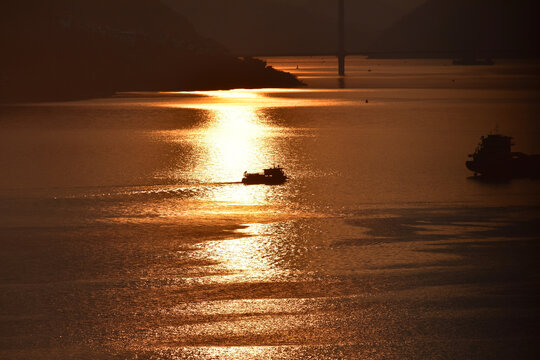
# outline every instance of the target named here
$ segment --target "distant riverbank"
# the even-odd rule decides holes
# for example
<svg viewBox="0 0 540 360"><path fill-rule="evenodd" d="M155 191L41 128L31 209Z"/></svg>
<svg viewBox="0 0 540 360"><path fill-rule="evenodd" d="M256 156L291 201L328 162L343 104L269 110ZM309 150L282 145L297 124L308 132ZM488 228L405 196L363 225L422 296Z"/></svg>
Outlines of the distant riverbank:
<svg viewBox="0 0 540 360"><path fill-rule="evenodd" d="M262 60L251 58L234 58L226 56L193 56L185 58L176 58L177 67L173 65L171 60L170 73L154 74L135 72L107 76L101 75L90 78L83 73L75 71L71 74L69 69L61 74L43 71L29 75L25 75L22 81L5 82L0 89L0 103L14 103L81 100L85 99L110 97L119 92L144 91L182 91L205 90L227 90L235 88L293 88L305 85L295 76L288 72L277 70ZM94 69L94 71L108 73L102 69Z"/></svg>

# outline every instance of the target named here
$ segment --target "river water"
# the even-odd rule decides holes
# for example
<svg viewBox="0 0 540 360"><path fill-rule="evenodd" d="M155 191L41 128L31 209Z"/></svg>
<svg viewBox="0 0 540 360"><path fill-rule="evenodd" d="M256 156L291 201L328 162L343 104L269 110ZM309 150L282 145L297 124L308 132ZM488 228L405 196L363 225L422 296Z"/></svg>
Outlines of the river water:
<svg viewBox="0 0 540 360"><path fill-rule="evenodd" d="M516 151L540 153L538 117L540 106L540 66L533 62L501 62L493 66L460 67L445 60L370 60L358 57L349 58L346 79L335 77L335 58L268 58L271 66L296 73L308 85L304 88L156 93L124 93L112 98L58 103L8 105L0 107L0 279L0 358L5 359L277 359L479 359L536 358L538 335L540 182L528 179L491 183L476 180L463 164L482 136L497 129L514 137ZM274 164L283 166L290 180L282 186L245 186L239 183L244 171L257 171Z"/></svg>

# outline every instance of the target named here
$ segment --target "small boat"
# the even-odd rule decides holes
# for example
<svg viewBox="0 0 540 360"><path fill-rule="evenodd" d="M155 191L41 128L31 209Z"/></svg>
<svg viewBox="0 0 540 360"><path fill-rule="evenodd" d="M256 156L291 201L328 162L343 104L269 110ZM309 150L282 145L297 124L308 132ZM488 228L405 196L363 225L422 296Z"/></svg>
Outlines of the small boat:
<svg viewBox="0 0 540 360"><path fill-rule="evenodd" d="M288 179L282 168L278 166L274 166L263 170L263 173L252 173L244 172L244 175L242 179L242 183L246 185L258 184L273 185L277 185L282 184Z"/></svg>
<svg viewBox="0 0 540 360"><path fill-rule="evenodd" d="M481 141L474 153L468 156L473 159L466 162L466 167L475 173L475 176L479 174L487 178L500 178L504 179L528 177L536 178L540 176L540 155L530 155L519 152L512 152L510 148L514 145L512 142L512 137L496 134L491 134L486 137L482 135Z"/></svg>

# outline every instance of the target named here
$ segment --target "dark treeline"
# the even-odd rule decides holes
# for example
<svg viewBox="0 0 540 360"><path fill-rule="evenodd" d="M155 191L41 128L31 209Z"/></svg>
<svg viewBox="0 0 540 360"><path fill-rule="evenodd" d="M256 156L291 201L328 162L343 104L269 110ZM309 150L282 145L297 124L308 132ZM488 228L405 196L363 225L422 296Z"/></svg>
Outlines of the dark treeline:
<svg viewBox="0 0 540 360"><path fill-rule="evenodd" d="M111 95L119 91L218 89L241 87L284 87L299 86L300 82L292 75L274 70L261 61L250 59L243 60L232 56L217 42L201 37L187 20L159 2L150 0L52 0L48 1L30 0L3 0L0 4L0 43L2 50L0 61L0 98L3 102L24 101L61 100Z"/></svg>

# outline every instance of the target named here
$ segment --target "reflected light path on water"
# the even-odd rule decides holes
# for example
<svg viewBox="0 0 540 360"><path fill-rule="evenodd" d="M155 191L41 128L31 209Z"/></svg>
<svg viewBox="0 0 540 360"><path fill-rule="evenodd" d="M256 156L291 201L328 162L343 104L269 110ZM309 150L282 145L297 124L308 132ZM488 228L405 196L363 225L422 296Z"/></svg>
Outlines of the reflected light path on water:
<svg viewBox="0 0 540 360"><path fill-rule="evenodd" d="M283 159L274 142L275 138L280 136L280 132L285 130L272 125L261 109L266 105L261 105L265 98L262 94L254 91L236 90L229 91L197 92L190 94L203 95L194 101L169 104L166 106L198 109L204 111L204 121L197 128L184 132L170 131L167 135L171 141L187 141L194 149L197 156L190 169L180 169L202 182L211 183L240 182L244 171L259 171L263 168L276 163ZM232 186L226 186L212 191L213 196L208 201L222 201L242 204L261 203L267 190L263 187L259 187L254 191L248 190L244 187ZM176 174L176 178L181 178L183 174Z"/></svg>
<svg viewBox="0 0 540 360"><path fill-rule="evenodd" d="M292 275L291 258L297 251L289 247L297 245L291 240L291 221L291 206L290 198L296 190L291 182L278 186L246 186L240 183L243 171L258 171L275 164L289 169L291 158L285 140L293 136L305 136L308 131L296 130L292 134L290 129L278 126L266 109L279 106L315 105L317 100L310 99L290 99L275 97L260 90L233 90L227 91L193 92L183 94L197 95L166 104L167 107L190 108L200 110L204 119L191 129L162 131L168 142L187 144L193 148L196 158L187 166L180 164L174 169L173 179L193 178L211 186L200 185L206 189L194 202L196 207L192 213L223 217L241 216L250 223L225 240L204 241L178 253L178 257L211 263L205 269L206 276L200 283L226 283L268 281L287 278ZM175 206L173 201L169 206Z"/></svg>
<svg viewBox="0 0 540 360"><path fill-rule="evenodd" d="M183 96L160 105L170 108L197 109L203 118L190 129L163 130L156 132L168 142L180 144L191 149L191 160L177 159L176 165L171 167L164 177L175 179L179 182L191 184L212 184L199 200L205 203L205 207L211 205L215 213L229 214L234 206L272 206L292 190L288 183L279 187L263 186L244 186L239 184L244 171L256 172L273 165L282 165L289 174L293 165L291 155L292 151L289 138L299 136L312 136L310 129L291 129L277 125L268 109L297 106L315 106L328 101L314 98L305 99L280 97L292 91L287 89L257 90L239 90L223 91L203 91L175 93Z"/></svg>
<svg viewBox="0 0 540 360"><path fill-rule="evenodd" d="M206 169L211 177L213 173L220 173L229 175L226 180L233 181L238 179L238 174L242 173L246 168L270 159L264 159L273 155L269 151L268 137L266 133L270 130L259 119L255 110L251 107L237 106L216 109L212 113L212 120L207 128L203 131L202 140L208 151L207 155L209 162Z"/></svg>
<svg viewBox="0 0 540 360"><path fill-rule="evenodd" d="M289 281L297 275L298 262L307 249L298 239L295 221L289 221L262 224L249 224L237 232L240 237L223 240L207 241L197 244L192 248L179 253L179 257L186 257L196 261L210 261L211 265L206 268L208 276L200 282L205 284L250 283L272 281Z"/></svg>
<svg viewBox="0 0 540 360"><path fill-rule="evenodd" d="M178 252L178 258L206 264L203 275L194 280L200 285L219 286L251 286L260 283L266 283L270 286L275 281L292 281L298 275L296 270L298 257L305 249L294 234L294 220L289 220L290 214L275 215L290 206L290 196L296 191L290 182L280 186L245 186L238 183L244 171L259 171L274 164L279 164L288 169L292 168L283 137L304 136L300 131L292 132L275 124L265 110L270 107L286 104L290 106L305 105L310 101L271 98L257 91L231 91L199 92L195 102L168 105L203 110L205 118L200 125L187 131L169 131L166 135L171 142L186 142L193 147L197 157L189 171L195 179L212 184L197 201L206 211L210 210L214 216L227 217L238 213L250 214L249 221L255 221L235 231L230 238L203 241ZM256 318L239 326L236 322L225 322L153 329L160 338L177 339L182 338L188 343L191 338L210 336L221 337L224 333L245 336L253 332L263 334L269 331L283 331L285 325L280 319L260 321ZM165 350L165 355L172 358L196 357L211 358L251 358L282 354L283 349L254 346L225 346L218 347L196 347ZM211 316L212 309L229 316L234 309L229 302L207 301L196 313ZM268 300L245 299L243 312L255 315L259 306ZM307 325L302 315L291 315L290 328L294 329ZM296 304L296 300L280 302L278 312ZM180 172L171 177L183 178L185 170L179 166L174 171ZM178 316L173 308L164 310ZM152 336L148 336L147 341L152 342ZM178 313L185 314L185 308Z"/></svg>

